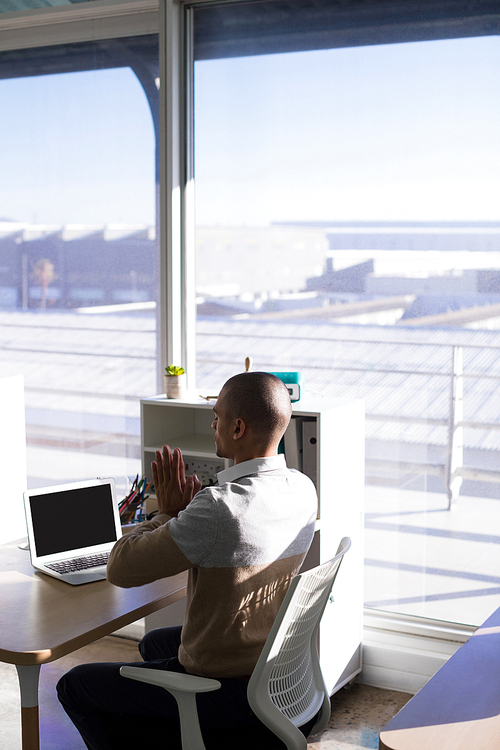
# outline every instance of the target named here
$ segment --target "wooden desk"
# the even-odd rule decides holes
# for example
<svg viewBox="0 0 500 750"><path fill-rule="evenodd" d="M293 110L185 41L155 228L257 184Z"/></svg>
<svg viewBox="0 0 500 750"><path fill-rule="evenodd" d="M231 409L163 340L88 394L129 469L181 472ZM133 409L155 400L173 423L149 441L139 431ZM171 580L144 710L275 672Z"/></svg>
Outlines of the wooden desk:
<svg viewBox="0 0 500 750"><path fill-rule="evenodd" d="M500 746L500 607L485 622L401 710L386 726L379 736L379 750L497 750Z"/></svg>
<svg viewBox="0 0 500 750"><path fill-rule="evenodd" d="M34 571L30 563L29 552L20 550L17 542L0 546L0 661L16 665L19 678L21 694L22 750L39 750L38 697L38 685L40 666L67 654L176 601L185 596L187 573L132 589L120 589L104 581L95 582L79 586L72 586Z"/></svg>

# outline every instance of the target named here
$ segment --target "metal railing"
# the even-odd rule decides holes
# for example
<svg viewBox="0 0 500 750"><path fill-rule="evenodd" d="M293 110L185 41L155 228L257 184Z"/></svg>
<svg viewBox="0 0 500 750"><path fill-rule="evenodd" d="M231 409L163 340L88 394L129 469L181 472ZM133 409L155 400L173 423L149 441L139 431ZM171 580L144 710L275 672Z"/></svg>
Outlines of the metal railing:
<svg viewBox="0 0 500 750"><path fill-rule="evenodd" d="M487 482L500 483L500 471L477 469L464 465L464 428L483 429L487 431L500 430L500 422L485 422L464 420L464 403L466 396L465 381L481 379L500 382L500 374L469 372L464 371L464 350L468 348L482 350L498 350L500 360L500 347L489 345L465 344L448 344L429 342L375 341L367 339L342 339L341 342L393 345L446 348L450 350L450 365L448 374L438 370L417 370L382 368L373 368L373 372L439 376L449 379L447 418L432 418L386 414L366 413L366 419L385 422L418 423L433 426L442 426L447 428L447 437L444 464L398 461L399 468L410 473L421 472L423 468L427 474L444 477L449 509L456 503L464 479ZM368 459L367 462L380 466L391 462L378 459ZM361 368L338 367L331 368L356 372Z"/></svg>
<svg viewBox="0 0 500 750"><path fill-rule="evenodd" d="M315 337L311 340L319 346L330 361L326 363L301 360L300 347L292 360L284 364L279 368L307 371L308 379L315 379L314 375L320 371L362 374L367 372L388 375L418 376L443 378L448 383L444 390L447 404L443 404L443 417L415 415L408 416L396 413L367 411L366 420L388 423L418 424L446 428L446 438L443 462L427 463L415 461L397 461L398 469L410 474L424 473L443 478L449 509L456 502L464 479L485 482L500 483L500 471L464 466L464 428L483 429L487 431L500 430L500 422L464 420L464 401L467 397L466 381L491 380L500 384L500 346L469 343L447 343L432 341L414 341L364 337L352 338ZM379 356L367 357L367 362L363 361L363 353L356 352L356 362L345 350L341 358L332 354L336 346L357 347L363 345L373 347L435 348L449 352L447 356L449 364L436 369L423 363L422 368L406 367L403 362L401 366L390 366ZM482 351L498 351L498 374L489 372L473 372L464 370L464 353L466 349ZM251 344L257 348L260 361L265 361L273 342L290 343L290 350L298 341L301 335L277 335L275 331L265 331L258 333L252 327ZM229 326L226 333L202 332L202 336L209 339L224 336L228 341L224 356L217 357L217 345L212 348L209 356L203 360L204 364L228 366L230 358L234 363L233 344L238 348ZM390 459L367 457L367 466L378 469L393 467L396 461ZM356 388L347 384L345 393L352 396ZM359 396L363 397L363 387L359 387ZM243 337L240 330L238 336Z"/></svg>
<svg viewBox="0 0 500 750"><path fill-rule="evenodd" d="M366 420L388 423L415 424L443 427L447 432L443 462L425 463L410 460L397 462L399 469L408 473L425 473L443 478L450 507L457 501L464 480L500 483L500 471L487 470L464 465L464 429L471 428L492 431L500 430L500 422L464 420L464 405L468 396L467 382L482 380L500 383L500 347L489 344L455 343L365 338L314 338L315 343L325 350L331 347L363 345L373 347L436 348L447 351L446 360L436 367L428 366L424 360L420 368L402 365L393 366L380 356L367 357L366 363L356 352L356 361L350 360L350 353L344 350L342 357L330 357L322 363L309 361L301 363L294 360L281 368L316 370L325 370L329 372L397 374L444 378L446 382L447 402L440 414L429 417L416 414L406 415L385 409L381 412L367 411ZM57 351L44 348L43 340L38 340L34 348L30 342L7 343L6 350L50 356L108 357L113 360L121 357L154 360L154 352L133 353L127 350L125 335L123 351L96 351L95 338L98 334L126 334L122 329L88 328L84 324L77 327L80 336L87 331L92 335L92 345L75 347ZM498 371L473 372L464 368L464 351L469 350L498 351ZM274 340L296 342L301 336L279 336L263 330L257 334L252 329L252 345L258 339L259 358L262 362L268 357ZM212 365L239 365L238 353L224 341L224 346L210 348L209 360ZM63 393L102 399L136 400L138 396L133 393L107 393L74 391L71 387ZM40 394L53 393L59 389L46 383L26 388ZM390 459L368 458L367 463L373 467L395 465ZM221 336L220 330L217 334L201 333L212 343L214 336ZM230 327L222 334L224 339L234 337ZM53 329L53 325L37 325L37 331ZM135 330L134 334L154 334L151 330L142 332ZM16 322L15 327L25 327L23 323ZM238 340L244 338L239 331Z"/></svg>

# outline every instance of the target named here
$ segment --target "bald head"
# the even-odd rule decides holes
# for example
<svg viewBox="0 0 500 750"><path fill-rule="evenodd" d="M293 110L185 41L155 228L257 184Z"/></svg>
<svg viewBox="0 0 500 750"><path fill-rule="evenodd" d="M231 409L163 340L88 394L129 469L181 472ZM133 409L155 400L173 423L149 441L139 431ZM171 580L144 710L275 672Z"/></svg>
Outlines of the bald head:
<svg viewBox="0 0 500 750"><path fill-rule="evenodd" d="M267 444L273 443L277 444L283 435L290 421L292 410L289 392L283 381L270 373L260 372L246 372L237 375L229 379L225 384L220 394L223 398L228 417L234 419L241 418L256 436L260 436L263 442Z"/></svg>

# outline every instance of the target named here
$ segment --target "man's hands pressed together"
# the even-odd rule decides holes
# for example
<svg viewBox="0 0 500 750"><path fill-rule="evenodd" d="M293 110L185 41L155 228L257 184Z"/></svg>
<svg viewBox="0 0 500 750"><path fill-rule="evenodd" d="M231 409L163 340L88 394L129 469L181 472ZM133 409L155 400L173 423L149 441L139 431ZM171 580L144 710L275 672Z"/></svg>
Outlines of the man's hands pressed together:
<svg viewBox="0 0 500 750"><path fill-rule="evenodd" d="M152 472L159 512L176 518L178 513L186 508L198 491L202 488L202 484L196 475L185 476L185 471L183 457L180 449L176 448L172 454L170 447L165 445L161 451L156 451L156 460L152 462Z"/></svg>

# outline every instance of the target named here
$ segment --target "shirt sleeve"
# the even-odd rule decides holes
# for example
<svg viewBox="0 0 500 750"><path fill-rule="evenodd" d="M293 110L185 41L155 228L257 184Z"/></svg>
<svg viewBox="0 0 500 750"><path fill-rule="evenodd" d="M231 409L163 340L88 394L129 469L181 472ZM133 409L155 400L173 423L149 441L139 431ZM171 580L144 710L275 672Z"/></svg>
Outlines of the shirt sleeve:
<svg viewBox="0 0 500 750"><path fill-rule="evenodd" d="M117 541L112 550L107 564L107 580L114 585L126 588L143 585L159 579L175 575L192 567L192 563L182 552L170 534L168 515L157 515L153 521L141 523L124 535Z"/></svg>
<svg viewBox="0 0 500 750"><path fill-rule="evenodd" d="M213 549L217 541L219 520L218 518L217 487L209 487L198 492L186 509L179 513L178 517L170 520L169 525L169 530L172 538L182 552L193 565L200 565Z"/></svg>

